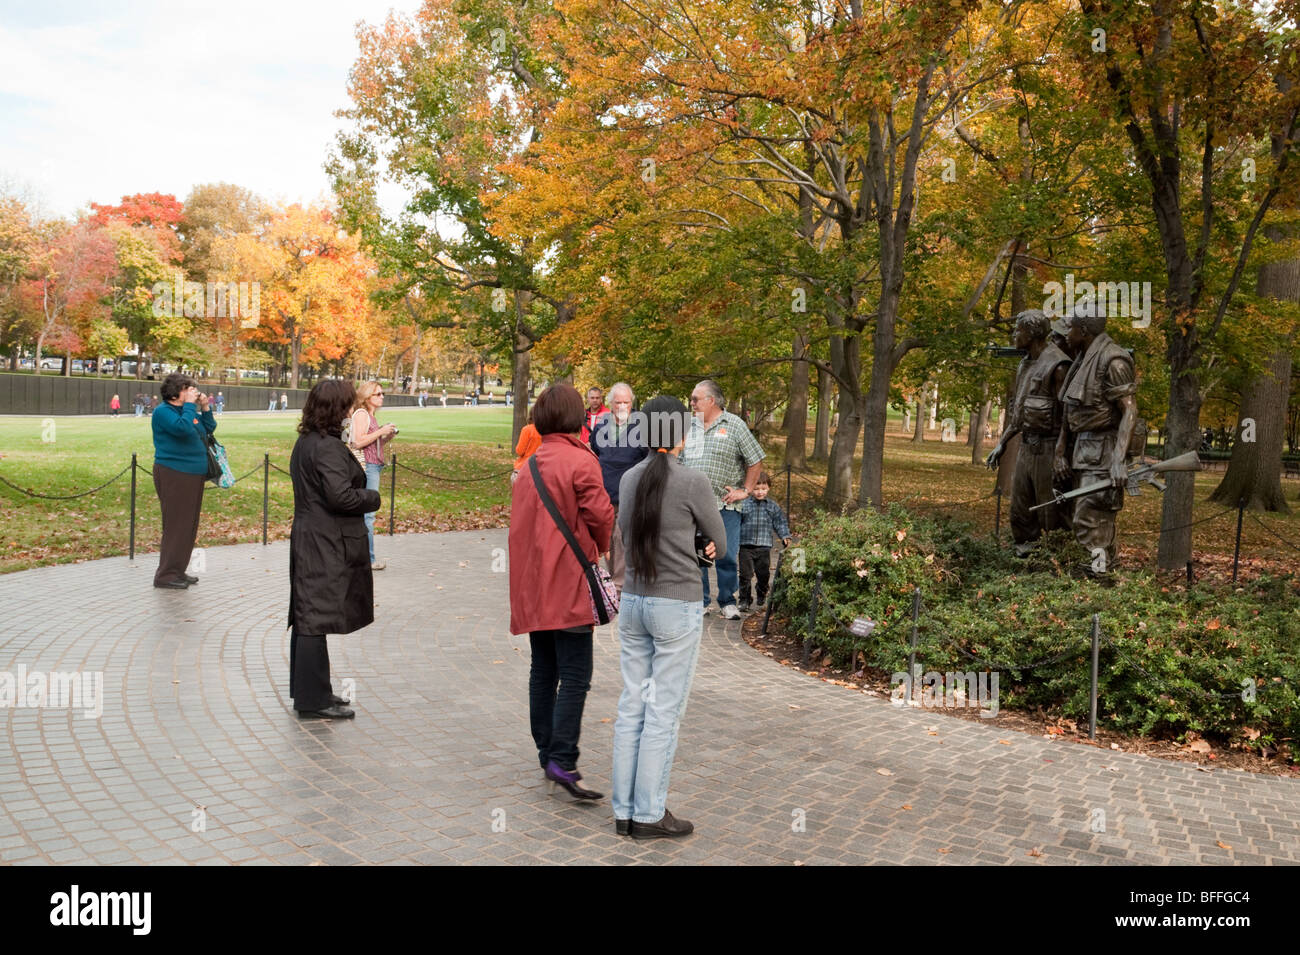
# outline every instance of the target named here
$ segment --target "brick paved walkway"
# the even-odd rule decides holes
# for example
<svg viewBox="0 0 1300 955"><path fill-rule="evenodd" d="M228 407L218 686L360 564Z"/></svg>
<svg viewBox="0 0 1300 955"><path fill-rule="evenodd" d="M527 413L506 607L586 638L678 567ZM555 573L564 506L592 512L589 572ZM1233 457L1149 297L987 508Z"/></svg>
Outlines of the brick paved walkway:
<svg viewBox="0 0 1300 955"><path fill-rule="evenodd" d="M491 568L505 531L384 537L379 548L390 566L376 577L377 623L360 635L330 638L335 677L355 680L359 717L349 723L299 722L287 700L287 543L208 549L202 584L187 592L156 591L150 586L156 555L40 569L0 577L0 671L104 671L104 704L99 720L65 709L0 709L0 863L655 862L778 863L1252 863L1300 861L1300 786L1291 780L1214 771L1030 737L989 726L907 709L788 671L744 645L737 624L711 617L677 757L668 806L698 826L689 840L639 843L615 836L607 802L581 806L545 792L527 725L527 641L508 635L507 577ZM584 726L582 767L591 786L607 790L618 681L616 636L609 627L597 633L595 677ZM1105 813L1105 832L1091 832L1096 809Z"/></svg>

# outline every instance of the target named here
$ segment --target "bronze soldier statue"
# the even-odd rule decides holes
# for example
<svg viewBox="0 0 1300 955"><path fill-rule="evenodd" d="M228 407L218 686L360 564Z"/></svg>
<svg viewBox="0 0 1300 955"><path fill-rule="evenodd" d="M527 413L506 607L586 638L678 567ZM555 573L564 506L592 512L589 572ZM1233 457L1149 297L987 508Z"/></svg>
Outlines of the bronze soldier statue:
<svg viewBox="0 0 1300 955"><path fill-rule="evenodd" d="M1132 356L1105 334L1106 316L1075 313L1067 315L1067 347L1074 357L1060 394L1064 420L1056 445L1054 471L1058 479L1072 478L1074 489L1090 483L1109 480L1111 488L1076 499L1072 519L1076 538L1089 554L1088 572L1094 576L1107 576L1115 562L1115 522L1118 511L1123 507L1124 487L1127 482L1126 454L1137 419L1135 372Z"/></svg>
<svg viewBox="0 0 1300 955"><path fill-rule="evenodd" d="M1061 426L1061 410L1057 397L1064 383L1070 358L1048 338L1052 326L1040 309L1022 311L1016 318L1013 341L1015 348L1028 351L1018 367L1016 391L1007 427L986 460L988 467L996 468L1008 442L1018 432L1022 437L1015 463L1012 487L1010 520L1016 555L1026 557L1043 532L1068 526L1061 505L1053 503L1032 512L1030 508L1053 501L1053 458Z"/></svg>

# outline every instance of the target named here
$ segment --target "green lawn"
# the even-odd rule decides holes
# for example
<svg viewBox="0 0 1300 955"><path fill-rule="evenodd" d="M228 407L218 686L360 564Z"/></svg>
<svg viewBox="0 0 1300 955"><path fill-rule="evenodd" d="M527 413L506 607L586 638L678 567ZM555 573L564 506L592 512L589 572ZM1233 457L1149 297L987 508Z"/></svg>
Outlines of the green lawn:
<svg viewBox="0 0 1300 955"><path fill-rule="evenodd" d="M391 446L401 464L439 478L434 481L399 468L396 501L397 532L501 525L509 499L508 471L514 456L509 446L512 408L389 409L383 416L401 429ZM130 464L132 452L146 470L152 466L153 450L149 418L0 416L0 477L29 490L45 494L72 494L99 485ZM5 527L0 572L128 553L130 473L96 494L64 501L35 500L0 484L0 511ZM217 436L226 448L236 477L255 472L230 489L206 489L199 546L261 540L263 454L286 471L299 415L290 413L228 413L219 419ZM160 531L158 505L150 474L138 472L136 548L155 551ZM288 476L271 469L269 492L269 534L272 539L288 536L292 511L292 491ZM391 470L385 471L379 527L387 531ZM496 473L496 478L470 480Z"/></svg>

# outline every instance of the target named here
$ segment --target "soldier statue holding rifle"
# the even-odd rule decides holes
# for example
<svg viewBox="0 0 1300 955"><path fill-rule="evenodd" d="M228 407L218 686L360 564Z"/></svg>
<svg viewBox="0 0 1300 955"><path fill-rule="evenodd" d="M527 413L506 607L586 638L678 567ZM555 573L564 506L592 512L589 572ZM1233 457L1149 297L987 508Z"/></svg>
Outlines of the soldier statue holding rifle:
<svg viewBox="0 0 1300 955"><path fill-rule="evenodd" d="M1053 479L1053 460L1061 427L1061 408L1057 397L1063 386L1071 359L1048 339L1052 327L1042 310L1033 309L1020 312L1015 321L1014 347L1026 353L1018 369L1015 395L1004 434L988 456L986 464L995 469L1008 443L1017 432L1022 439L1014 467L1010 520L1016 554L1024 558L1043 532L1068 526L1062 507L1054 500Z"/></svg>
<svg viewBox="0 0 1300 955"><path fill-rule="evenodd" d="M1074 358L1059 395L1063 410L1063 424L1056 442L1054 472L1059 481L1071 478L1076 491L1087 485L1106 483L1110 486L1076 498L1072 519L1075 536L1090 556L1090 574L1106 576L1115 562L1115 522L1118 511L1123 508L1124 488L1129 479L1126 456L1137 418L1135 373L1132 356L1105 334L1106 317L1095 308L1074 311L1067 316L1067 346Z"/></svg>

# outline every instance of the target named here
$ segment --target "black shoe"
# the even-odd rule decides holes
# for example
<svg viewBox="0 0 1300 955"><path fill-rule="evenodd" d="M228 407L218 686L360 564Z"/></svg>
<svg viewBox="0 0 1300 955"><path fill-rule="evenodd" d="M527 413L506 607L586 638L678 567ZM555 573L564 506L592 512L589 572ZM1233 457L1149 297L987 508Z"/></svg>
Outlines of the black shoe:
<svg viewBox="0 0 1300 955"><path fill-rule="evenodd" d="M553 760L550 760L545 770L545 775L550 784L552 791L556 785L563 787L573 798L581 800L597 800L603 798L603 793L588 789L579 782L582 778L581 774L575 769L571 771L566 771Z"/></svg>
<svg viewBox="0 0 1300 955"><path fill-rule="evenodd" d="M197 584L199 581L199 577L186 574L182 576L186 582L191 585Z"/></svg>
<svg viewBox="0 0 1300 955"><path fill-rule="evenodd" d="M685 836L693 832L693 824L688 821L675 819L670 812L665 809L664 816L656 823L643 823L632 821L628 834L635 839L674 838Z"/></svg>
<svg viewBox="0 0 1300 955"><path fill-rule="evenodd" d="M746 613L750 612L751 606L747 600L743 602L739 603L738 608L742 613Z"/></svg>
<svg viewBox="0 0 1300 955"><path fill-rule="evenodd" d="M631 819L619 819L615 818L615 826L616 834L622 836L626 836L630 834Z"/></svg>
<svg viewBox="0 0 1300 955"><path fill-rule="evenodd" d="M298 710L297 714L300 718L347 719L355 718L355 711L345 705L334 704L324 709L315 711Z"/></svg>
<svg viewBox="0 0 1300 955"><path fill-rule="evenodd" d="M160 582L155 582L154 587L162 589L188 589L189 583L186 579L182 578L177 580Z"/></svg>

